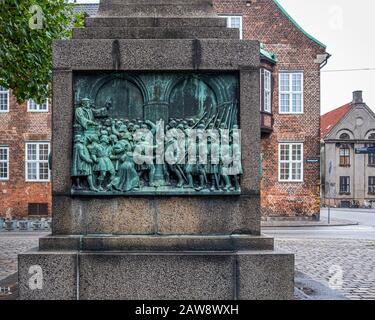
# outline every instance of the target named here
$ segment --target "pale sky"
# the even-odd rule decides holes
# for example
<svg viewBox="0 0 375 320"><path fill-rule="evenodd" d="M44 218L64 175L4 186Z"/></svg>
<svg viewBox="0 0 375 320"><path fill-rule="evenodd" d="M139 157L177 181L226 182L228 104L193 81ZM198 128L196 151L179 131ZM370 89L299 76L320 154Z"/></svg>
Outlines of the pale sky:
<svg viewBox="0 0 375 320"><path fill-rule="evenodd" d="M322 71L322 114L351 101L352 97L352 91L363 90L364 100L375 112L375 19L373 15L375 10L375 0L280 0L279 1L293 18L308 32L322 42L327 45L327 51L332 55L327 66ZM373 71L333 72L323 72L331 70L354 69L363 69L372 67Z"/></svg>
<svg viewBox="0 0 375 320"><path fill-rule="evenodd" d="M356 90L363 90L364 100L375 112L375 20L374 16L375 8L375 0L280 0L279 1L292 17L308 32L322 42L327 45L327 51L332 55L327 66L322 71L322 114L350 102L352 98L352 92ZM366 71L326 72L331 70L362 69L372 68L374 70ZM95 3L100 2L93 0L78 0L79 3Z"/></svg>

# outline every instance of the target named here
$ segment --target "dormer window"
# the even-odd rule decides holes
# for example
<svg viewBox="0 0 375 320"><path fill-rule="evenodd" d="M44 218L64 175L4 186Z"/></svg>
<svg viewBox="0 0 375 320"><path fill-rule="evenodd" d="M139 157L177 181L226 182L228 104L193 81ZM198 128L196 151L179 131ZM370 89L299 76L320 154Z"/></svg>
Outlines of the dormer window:
<svg viewBox="0 0 375 320"><path fill-rule="evenodd" d="M347 133L342 133L339 138L341 139L339 140L350 140L350 135Z"/></svg>

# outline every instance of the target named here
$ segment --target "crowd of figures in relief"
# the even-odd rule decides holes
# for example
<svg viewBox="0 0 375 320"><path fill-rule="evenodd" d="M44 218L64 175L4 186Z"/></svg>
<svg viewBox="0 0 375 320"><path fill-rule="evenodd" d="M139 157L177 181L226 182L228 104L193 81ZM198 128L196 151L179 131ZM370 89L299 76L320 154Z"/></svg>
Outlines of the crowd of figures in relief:
<svg viewBox="0 0 375 320"><path fill-rule="evenodd" d="M146 120L139 118L115 117L111 116L112 99L107 99L103 106L98 106L88 98L82 98L76 104L75 111L74 138L71 175L73 183L72 190L74 194L96 194L101 193L106 194L161 193L206 193L239 193L242 172L241 159L240 132L237 124L238 114L237 102L227 103L219 108L209 108L190 118L168 118L166 123L161 115L159 121ZM156 159L156 149L161 147L165 150L170 150L177 161L160 163ZM175 134L170 135L165 134L162 141L156 137L161 128L165 133L175 131L182 135L184 148L181 147L181 139L177 139ZM215 131L218 135L214 144L211 135L206 136L206 140L202 139L201 134ZM190 162L191 148L196 150L196 161ZM142 151L142 162L135 158L136 151ZM221 144L228 144L226 155L222 151ZM237 170L228 170L231 166L231 162L236 162ZM192 130L199 132L192 141L191 136ZM202 150L206 150L205 159L202 163ZM151 134L151 139L145 137L144 132ZM153 118L158 120L158 113Z"/></svg>

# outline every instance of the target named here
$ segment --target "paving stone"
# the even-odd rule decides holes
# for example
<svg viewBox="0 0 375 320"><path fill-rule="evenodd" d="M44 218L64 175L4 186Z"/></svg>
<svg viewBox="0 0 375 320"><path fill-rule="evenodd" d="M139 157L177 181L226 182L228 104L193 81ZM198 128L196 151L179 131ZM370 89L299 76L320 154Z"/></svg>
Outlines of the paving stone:
<svg viewBox="0 0 375 320"><path fill-rule="evenodd" d="M17 258L18 254L25 252L33 248L38 246L38 241L39 237L47 235L44 233L35 232L23 233L5 233L1 232L0 235L0 281L17 272Z"/></svg>
<svg viewBox="0 0 375 320"><path fill-rule="evenodd" d="M342 268L342 286L336 289L347 298L353 300L375 300L374 290L375 286L375 252L372 248L375 241L359 240L349 240L331 239L327 240L307 239L277 239L274 244L277 249L296 253L296 270L309 275L315 280L328 286L331 278L339 275L337 272L333 274L329 272L331 267L336 266Z"/></svg>

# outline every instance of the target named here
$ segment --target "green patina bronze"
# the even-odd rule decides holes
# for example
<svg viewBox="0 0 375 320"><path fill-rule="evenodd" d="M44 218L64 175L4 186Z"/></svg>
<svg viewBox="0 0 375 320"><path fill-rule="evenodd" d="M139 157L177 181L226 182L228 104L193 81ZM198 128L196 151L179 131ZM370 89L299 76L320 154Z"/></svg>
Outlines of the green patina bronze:
<svg viewBox="0 0 375 320"><path fill-rule="evenodd" d="M231 157L241 157L241 149L239 143L235 142L238 134L238 106L239 86L237 74L227 73L161 73L157 72L131 73L75 73L74 83L75 103L74 144L72 162L72 195L79 195L218 195L237 195L241 193L240 186L241 169L233 175L223 168L225 160L221 153L220 145L214 144L211 137L202 140L203 131L214 130L219 133L220 143L228 131L228 144ZM204 164L187 162L188 155L195 147L197 156L205 146L207 160ZM176 163L161 162L157 160L157 150L165 150L163 156L172 149L170 156L177 159ZM198 136L193 143L188 139L195 128ZM211 161L213 152L220 155L220 162ZM141 164L135 158L137 150L145 161ZM148 130L149 136L138 136L142 130ZM182 135L180 140L167 132L173 132ZM186 149L181 147L181 140L185 145Z"/></svg>

